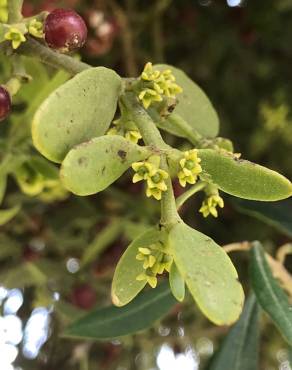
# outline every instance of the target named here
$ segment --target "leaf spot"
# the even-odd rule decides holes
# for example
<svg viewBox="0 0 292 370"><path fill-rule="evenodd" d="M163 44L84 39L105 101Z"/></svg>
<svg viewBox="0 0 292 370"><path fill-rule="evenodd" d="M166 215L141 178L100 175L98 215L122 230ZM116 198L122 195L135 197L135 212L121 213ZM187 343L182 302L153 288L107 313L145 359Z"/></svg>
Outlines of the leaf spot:
<svg viewBox="0 0 292 370"><path fill-rule="evenodd" d="M117 153L119 157L120 157L122 161L125 161L127 154L127 152L122 150L119 150Z"/></svg>

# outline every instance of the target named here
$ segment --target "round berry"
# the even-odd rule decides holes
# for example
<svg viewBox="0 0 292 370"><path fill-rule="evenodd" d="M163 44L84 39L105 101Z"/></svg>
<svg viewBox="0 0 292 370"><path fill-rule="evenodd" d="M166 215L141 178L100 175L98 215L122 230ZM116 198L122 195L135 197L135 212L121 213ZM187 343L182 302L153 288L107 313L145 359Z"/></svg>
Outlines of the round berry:
<svg viewBox="0 0 292 370"><path fill-rule="evenodd" d="M75 305L83 309L90 309L95 305L97 298L95 290L88 284L83 283L85 284L78 285L74 288L70 298L71 302Z"/></svg>
<svg viewBox="0 0 292 370"><path fill-rule="evenodd" d="M55 49L59 51L64 52L72 51L78 49L83 46L86 40L87 36L87 28L85 23L81 16L72 10L60 9L56 9L47 16L45 22L44 29L45 35L45 39L49 47Z"/></svg>
<svg viewBox="0 0 292 370"><path fill-rule="evenodd" d="M11 99L8 91L2 86L0 86L0 121L4 120L9 115L11 108Z"/></svg>

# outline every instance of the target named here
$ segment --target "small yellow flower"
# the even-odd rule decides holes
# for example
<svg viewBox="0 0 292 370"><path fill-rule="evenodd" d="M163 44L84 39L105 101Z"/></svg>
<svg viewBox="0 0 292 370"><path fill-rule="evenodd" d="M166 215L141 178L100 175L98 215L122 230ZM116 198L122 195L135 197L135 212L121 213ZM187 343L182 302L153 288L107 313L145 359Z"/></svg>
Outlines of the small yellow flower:
<svg viewBox="0 0 292 370"><path fill-rule="evenodd" d="M143 72L140 77L141 85L141 90L137 97L141 100L143 105L145 109L148 109L152 103L157 102L163 101L163 98L175 98L175 96L183 91L182 88L175 83L175 77L170 69L165 70L163 71L155 70L150 62L145 65Z"/></svg>
<svg viewBox="0 0 292 370"><path fill-rule="evenodd" d="M38 19L34 19L30 21L28 28L29 33L33 36L39 38L43 38L44 36L43 27L43 23L37 20Z"/></svg>
<svg viewBox="0 0 292 370"><path fill-rule="evenodd" d="M14 27L11 27L8 32L4 35L5 40L10 40L12 44L12 48L15 49L17 49L21 44L22 43L26 41L26 39L23 33L18 29Z"/></svg>
<svg viewBox="0 0 292 370"><path fill-rule="evenodd" d="M137 282L138 281L141 281L146 280L149 285L153 288L155 288L157 285L157 277L152 275L150 271L150 273L144 272L136 277Z"/></svg>
<svg viewBox="0 0 292 370"><path fill-rule="evenodd" d="M143 71L141 75L141 79L147 81L154 81L159 78L160 74L160 71L156 70L154 70L151 62L147 62L145 66Z"/></svg>
<svg viewBox="0 0 292 370"><path fill-rule="evenodd" d="M162 196L162 191L160 189L154 188L147 188L146 191L146 196L149 197L153 196L156 200L161 200Z"/></svg>
<svg viewBox="0 0 292 370"><path fill-rule="evenodd" d="M138 96L139 98L139 100L141 100L143 105L145 109L148 109L150 105L154 102L160 102L163 100L160 94L155 90L150 88L145 88L147 89L143 89Z"/></svg>
<svg viewBox="0 0 292 370"><path fill-rule="evenodd" d="M136 144L138 143L138 142L142 137L141 133L137 130L130 130L125 133L125 138L130 141Z"/></svg>
<svg viewBox="0 0 292 370"><path fill-rule="evenodd" d="M110 128L107 132L107 135L118 135L119 133L117 128L115 127Z"/></svg>
<svg viewBox="0 0 292 370"><path fill-rule="evenodd" d="M181 186L185 187L187 183L191 184L195 184L197 180L198 176L202 171L202 169L200 165L201 160L198 156L198 151L195 149L192 150L184 152L184 156L179 162L181 169L178 174L178 178Z"/></svg>
<svg viewBox="0 0 292 370"><path fill-rule="evenodd" d="M166 191L167 189L167 187L165 183L165 178L166 180L169 176L167 172L163 170L159 169L158 169L153 176L148 176L147 179L147 186L150 188L157 188L162 191Z"/></svg>
<svg viewBox="0 0 292 370"><path fill-rule="evenodd" d="M218 217L218 212L216 207L218 206L221 208L225 207L224 206L224 202L222 198L220 197L218 191L216 194L212 194L207 197L208 198L204 200L202 205L199 211L200 212L202 213L204 217L206 217L210 214L215 217Z"/></svg>
<svg viewBox="0 0 292 370"><path fill-rule="evenodd" d="M155 166L151 163L147 161L142 161L144 162L136 162L132 164L132 167L135 172L136 172L134 176L133 177L133 183L135 183L143 180L147 180L148 177L154 175L156 171Z"/></svg>

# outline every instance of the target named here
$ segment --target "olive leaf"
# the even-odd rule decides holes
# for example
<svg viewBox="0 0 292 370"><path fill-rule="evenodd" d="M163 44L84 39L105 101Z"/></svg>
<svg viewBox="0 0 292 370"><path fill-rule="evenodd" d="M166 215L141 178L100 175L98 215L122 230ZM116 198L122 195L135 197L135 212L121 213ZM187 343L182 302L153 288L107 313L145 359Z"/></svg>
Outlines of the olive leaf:
<svg viewBox="0 0 292 370"><path fill-rule="evenodd" d="M254 245L250 252L251 256L250 271L251 282L258 301L263 309L270 317L278 328L285 340L292 346L292 306L287 295L273 276L272 272L266 260L266 259L263 247L257 241Z"/></svg>
<svg viewBox="0 0 292 370"><path fill-rule="evenodd" d="M207 236L181 222L176 225L170 230L169 237L169 246L174 258L175 263L191 294L204 315L217 325L230 325L238 319L242 309L244 299L244 295L242 287L238 280L238 275L230 259L223 249Z"/></svg>
<svg viewBox="0 0 292 370"><path fill-rule="evenodd" d="M92 312L73 323L66 329L63 336L68 337L76 338L99 339L110 339L134 333L145 329L149 327L157 320L166 314L176 302L171 293L167 282L163 282L155 289L150 289L140 294L130 303L124 307L109 306L100 308Z"/></svg>
<svg viewBox="0 0 292 370"><path fill-rule="evenodd" d="M133 162L142 160L149 156L149 152L147 148L139 146L127 140L121 136L113 136L109 135L99 137L83 143L71 149L63 161L60 174L63 185L74 194L85 196L99 192L103 190L113 183L117 179L128 169Z"/></svg>
<svg viewBox="0 0 292 370"><path fill-rule="evenodd" d="M46 157L51 160L57 162L61 162L69 150L74 146L90 139L104 134L111 122L115 113L119 94L121 89L121 78L112 70L102 67L97 67L86 70L80 73L57 89L41 104L34 117L32 125L32 135L34 144L39 151Z"/></svg>
<svg viewBox="0 0 292 370"><path fill-rule="evenodd" d="M232 203L238 212L242 213L254 218L258 219L263 222L273 227L283 233L289 237L292 237L292 215L291 211L292 207L292 199L284 200L279 202L271 203L258 202L246 200L239 199L233 198Z"/></svg>
<svg viewBox="0 0 292 370"><path fill-rule="evenodd" d="M201 164L202 168L212 182L213 182L223 191L229 194L245 199L267 201L274 201L284 199L292 195L292 184L287 178L274 171L253 163L246 160L239 159L231 154L221 151L217 151L210 149L200 149L198 152L201 159Z"/></svg>
<svg viewBox="0 0 292 370"><path fill-rule="evenodd" d="M136 280L136 277L145 271L143 268L143 263L135 258L138 253L138 248L142 247L146 247L161 240L161 232L155 228L151 228L134 240L128 247L117 264L113 278L111 292L114 305L119 306L123 306L132 301L135 296L143 289L146 284L146 280L140 281Z"/></svg>
<svg viewBox="0 0 292 370"><path fill-rule="evenodd" d="M190 126L189 128L194 130L204 137L213 137L217 136L219 128L219 120L216 112L212 104L209 99L200 87L194 82L181 70L170 65L164 64L158 64L153 66L154 68L161 71L168 69L171 70L176 79L176 83L183 89L183 92L177 96L178 103L174 110L174 114L180 116ZM161 128L182 137L189 138L189 133L181 129L176 127L174 122L170 119L165 122L160 124ZM170 121L169 127L167 126ZM172 115L168 116L171 118Z"/></svg>
<svg viewBox="0 0 292 370"><path fill-rule="evenodd" d="M184 299L185 295L185 283L176 266L175 262L173 262L170 269L169 276L169 280L170 286L172 293L177 300L181 302Z"/></svg>
<svg viewBox="0 0 292 370"><path fill-rule="evenodd" d="M254 294L249 296L246 302L241 316L237 323L233 326L228 334L225 338L218 352L214 357L208 370L224 370L228 369L237 370L258 370L259 334L259 308Z"/></svg>

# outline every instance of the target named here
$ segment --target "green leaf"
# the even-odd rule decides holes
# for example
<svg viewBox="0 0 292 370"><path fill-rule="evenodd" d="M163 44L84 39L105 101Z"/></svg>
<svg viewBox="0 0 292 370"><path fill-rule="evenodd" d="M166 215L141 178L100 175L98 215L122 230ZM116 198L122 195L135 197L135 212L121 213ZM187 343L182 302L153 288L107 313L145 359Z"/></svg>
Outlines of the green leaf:
<svg viewBox="0 0 292 370"><path fill-rule="evenodd" d="M169 275L169 280L170 286L172 293L176 299L180 302L184 300L185 294L185 283L176 266L175 262L173 262L171 266L170 272Z"/></svg>
<svg viewBox="0 0 292 370"><path fill-rule="evenodd" d="M81 262L81 266L83 267L89 263L97 259L97 258L105 249L108 246L116 240L122 230L123 224L121 220L114 220L102 230L98 233L96 237L86 248L82 257Z"/></svg>
<svg viewBox="0 0 292 370"><path fill-rule="evenodd" d="M112 291L111 291L113 303L117 306L123 306L129 303L146 285L146 281L141 281L135 280L137 276L144 272L143 263L137 260L136 257L138 253L138 248L142 247L146 247L161 240L161 232L155 228L151 228L134 240L128 247L117 264L112 283Z"/></svg>
<svg viewBox="0 0 292 370"><path fill-rule="evenodd" d="M142 160L149 156L149 151L145 148L132 143L121 136L114 136L108 135L90 140L75 147L69 152L62 163L61 172L61 179L65 187L72 192L78 195L90 195L102 191L110 185L122 175L130 166L133 162Z"/></svg>
<svg viewBox="0 0 292 370"><path fill-rule="evenodd" d="M176 79L176 83L183 88L183 93L178 95L178 103L175 108L174 113L182 117L189 125L193 129L203 136L206 137L213 137L217 136L219 129L219 120L216 112L212 104L209 99L200 87L194 82L181 70L169 65L163 64L158 64L153 67L159 70L171 69ZM171 133L179 130L179 135L188 138L188 135L182 131L175 128L170 119L170 131ZM168 131L167 125L168 119L165 124L165 130Z"/></svg>
<svg viewBox="0 0 292 370"><path fill-rule="evenodd" d="M0 212L0 226L4 225L5 224L11 220L13 218L14 218L19 211L21 207L20 205L17 205L13 207L8 209L1 209Z"/></svg>
<svg viewBox="0 0 292 370"><path fill-rule="evenodd" d="M232 154L210 149L202 149L198 151L201 159L201 166L209 178L223 191L229 194L245 199L267 201L275 201L287 198L292 195L292 184L287 178L274 171L248 161L236 158Z"/></svg>
<svg viewBox="0 0 292 370"><path fill-rule="evenodd" d="M28 162L29 166L46 179L55 180L59 179L59 171L57 167L55 166L50 162L42 157L38 156L34 156L30 158Z"/></svg>
<svg viewBox="0 0 292 370"><path fill-rule="evenodd" d="M95 137L103 135L108 128L112 120L116 110L117 102L121 87L121 78L113 71L103 67L98 67L86 70L80 73L53 92L42 104L37 111L33 120L32 130L33 142L36 147L44 156L53 161L57 162L61 162L70 149L76 145Z"/></svg>
<svg viewBox="0 0 292 370"><path fill-rule="evenodd" d="M228 369L237 370L258 370L259 336L259 309L254 295L252 294L247 300L241 316L237 323L233 326L224 340L219 351L215 356L208 370L224 370Z"/></svg>
<svg viewBox="0 0 292 370"><path fill-rule="evenodd" d="M65 331L64 336L68 337L94 339L110 339L134 333L148 328L157 320L164 316L176 302L171 293L167 282L164 282L154 289L150 289L138 295L136 299L124 307L120 308L113 306L106 307L98 309L87 315L71 325Z"/></svg>
<svg viewBox="0 0 292 370"><path fill-rule="evenodd" d="M273 276L272 272L266 260L263 247L257 242L251 250L250 274L252 285L258 301L262 307L268 314L281 333L284 339L292 346L292 306L287 295Z"/></svg>
<svg viewBox="0 0 292 370"><path fill-rule="evenodd" d="M195 230L183 223L179 223L172 228L169 234L169 244L176 264L180 273L198 306L207 318L218 325L230 325L238 319L242 309L244 298L243 290L239 282L237 273L230 259L223 249L207 236Z"/></svg>
<svg viewBox="0 0 292 370"><path fill-rule="evenodd" d="M239 199L233 199L232 202L237 210L242 213L260 220L267 224L272 226L281 232L290 237L292 237L292 202L290 199L278 202L272 203L267 203L251 201Z"/></svg>

